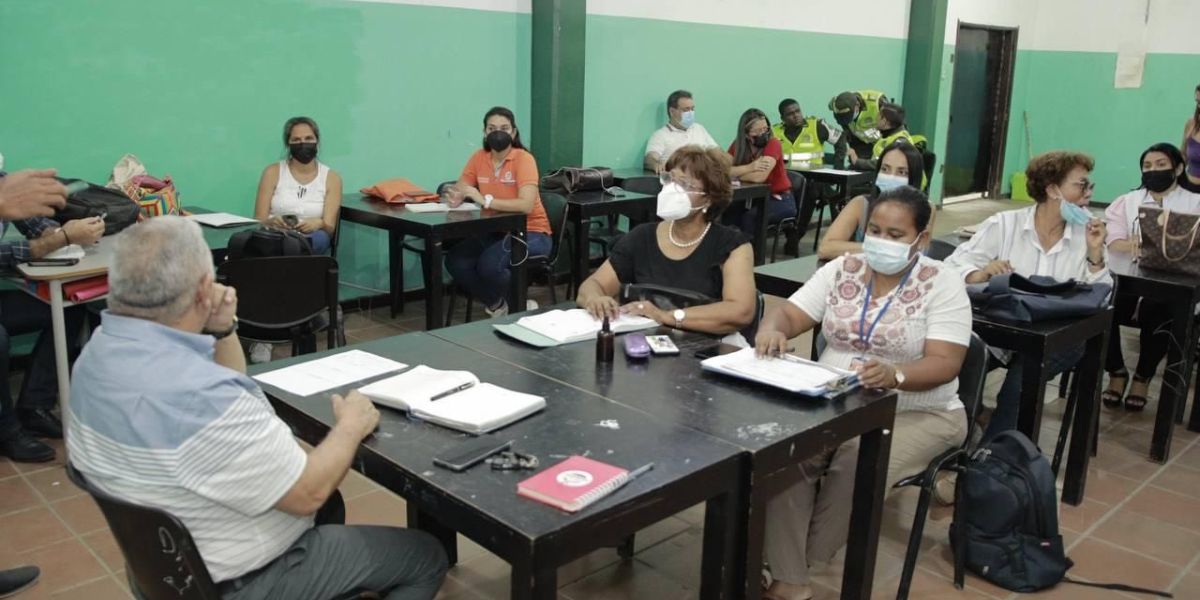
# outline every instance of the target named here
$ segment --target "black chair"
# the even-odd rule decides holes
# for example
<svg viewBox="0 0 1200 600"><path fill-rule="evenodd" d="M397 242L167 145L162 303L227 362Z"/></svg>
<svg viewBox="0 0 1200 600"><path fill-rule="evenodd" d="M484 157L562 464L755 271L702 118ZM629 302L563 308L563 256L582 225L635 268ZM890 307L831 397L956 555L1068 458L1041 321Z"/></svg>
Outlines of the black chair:
<svg viewBox="0 0 1200 600"><path fill-rule="evenodd" d="M804 199L807 189L807 180L802 174L791 171L786 171L791 183L791 190L796 208L797 217L787 217L774 224L768 224L766 235L773 235L770 256L770 262L775 262L780 234L787 235L795 235L797 239L802 236L809 223L800 224L799 219Z"/></svg>
<svg viewBox="0 0 1200 600"><path fill-rule="evenodd" d="M926 254L929 258L941 261L946 259L955 252L956 246L946 241L935 238L931 240L929 247Z"/></svg>
<svg viewBox="0 0 1200 600"><path fill-rule="evenodd" d="M338 266L336 260L328 256L291 256L241 259L223 263L216 268L218 281L235 288L238 294L239 337L246 340L270 343L292 342L292 356L316 351L316 333L327 330L329 349L346 344L338 301Z"/></svg>
<svg viewBox="0 0 1200 600"><path fill-rule="evenodd" d="M925 177L927 184L931 182L934 175L937 156L934 152L926 150L922 152Z"/></svg>
<svg viewBox="0 0 1200 600"><path fill-rule="evenodd" d="M944 470L960 472L974 450L975 419L982 404L989 354L987 346L977 334L972 333L969 347L958 377L958 395L965 407L967 430L963 443L958 447L946 451L932 460L925 471L899 480L893 487L920 486L920 496L909 541L896 600L905 600L908 595L916 565L931 497L938 473Z"/></svg>
<svg viewBox="0 0 1200 600"><path fill-rule="evenodd" d="M114 497L92 486L72 464L68 463L66 469L69 479L93 498L101 510L125 559L128 582L133 595L140 600L221 600L221 592L213 580L188 530L181 521L164 511L131 503ZM316 516L316 524L343 524L345 519L345 507L341 494L336 490ZM339 600L358 598L379 597L373 593L353 592L340 596Z"/></svg>

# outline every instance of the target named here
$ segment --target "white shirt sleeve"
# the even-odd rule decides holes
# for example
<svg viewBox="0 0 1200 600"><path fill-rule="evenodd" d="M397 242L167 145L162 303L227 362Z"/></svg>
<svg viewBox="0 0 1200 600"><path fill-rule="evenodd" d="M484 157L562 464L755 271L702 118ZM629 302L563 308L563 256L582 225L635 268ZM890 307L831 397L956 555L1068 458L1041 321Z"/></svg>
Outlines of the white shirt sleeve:
<svg viewBox="0 0 1200 600"><path fill-rule="evenodd" d="M819 269L803 286L789 297L790 302L818 323L822 322L824 314L829 302L829 293L836 279L836 275L841 268L846 257L842 256L835 259Z"/></svg>
<svg viewBox="0 0 1200 600"><path fill-rule="evenodd" d="M664 129L658 128L650 137L646 149L645 154L654 156L660 162L665 161L666 157L664 155L667 145L666 135Z"/></svg>
<svg viewBox="0 0 1200 600"><path fill-rule="evenodd" d="M701 145L706 148L718 147L717 143L705 128L701 125L695 123L694 127L698 127L700 131L698 131L696 137L701 138Z"/></svg>
<svg viewBox="0 0 1200 600"><path fill-rule="evenodd" d="M981 270L992 261L998 259L1003 243L1002 239L1003 235L1002 215L994 215L987 219L975 234L966 242L958 246L951 256L946 259L945 264L959 273L960 278L964 279L973 272Z"/></svg>
<svg viewBox="0 0 1200 600"><path fill-rule="evenodd" d="M964 283L954 270L945 270L939 274L932 291L926 316L926 339L930 339L948 342L969 347L973 319L971 306Z"/></svg>

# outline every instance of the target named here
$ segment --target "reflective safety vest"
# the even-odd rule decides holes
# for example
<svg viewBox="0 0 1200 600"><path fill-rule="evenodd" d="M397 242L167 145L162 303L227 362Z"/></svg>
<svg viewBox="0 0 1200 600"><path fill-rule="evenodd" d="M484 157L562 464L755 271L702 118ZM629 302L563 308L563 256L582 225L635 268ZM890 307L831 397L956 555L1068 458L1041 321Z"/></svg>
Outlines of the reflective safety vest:
<svg viewBox="0 0 1200 600"><path fill-rule="evenodd" d="M863 90L858 92L866 105L860 112L857 119L851 123L849 129L853 135L864 142L872 143L880 139L881 135L877 128L880 115L880 100L885 98L883 92L875 90Z"/></svg>
<svg viewBox="0 0 1200 600"><path fill-rule="evenodd" d="M893 134L876 142L873 148L872 159L879 159L886 148L898 139L908 139L910 143L919 149L924 150L927 140L926 136L910 134L906 129L902 129Z"/></svg>
<svg viewBox="0 0 1200 600"><path fill-rule="evenodd" d="M815 117L808 117L805 121L805 126L801 131L794 142L787 139L784 124L780 123L775 124L772 129L774 137L781 142L783 150L783 156L789 168L804 169L818 167L824 165L824 145L819 138L819 120Z"/></svg>

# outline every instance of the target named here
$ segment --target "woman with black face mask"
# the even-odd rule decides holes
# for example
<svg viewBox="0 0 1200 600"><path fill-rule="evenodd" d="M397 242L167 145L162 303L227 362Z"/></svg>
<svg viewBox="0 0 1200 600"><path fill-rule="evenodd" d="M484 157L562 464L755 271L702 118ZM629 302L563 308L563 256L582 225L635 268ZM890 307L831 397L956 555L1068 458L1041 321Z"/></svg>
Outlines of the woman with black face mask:
<svg viewBox="0 0 1200 600"><path fill-rule="evenodd" d="M513 112L503 107L494 107L484 115L483 148L471 156L456 183L445 191L446 201L454 207L469 199L487 210L523 213L527 215L525 249L506 234L461 240L446 254L445 265L455 282L483 304L489 316L502 316L510 311L505 299L510 285L510 260L514 250L518 256L549 256L552 246L550 221L538 195L539 173L535 158L523 147ZM518 313L528 307L514 307Z"/></svg>
<svg viewBox="0 0 1200 600"><path fill-rule="evenodd" d="M728 149L734 164L730 172L732 177L746 183L765 183L771 186L771 196L766 203L768 223L777 223L783 219L797 217L797 207L791 188L791 183L786 171L781 142L772 135L769 120L763 111L752 107L743 113L738 124L738 136ZM747 237L753 237L755 225L758 221L757 210L731 206L723 217L724 224L739 226Z"/></svg>
<svg viewBox="0 0 1200 600"><path fill-rule="evenodd" d="M1140 411L1146 406L1150 381L1169 348L1170 307L1153 299L1119 294L1116 299L1112 331L1109 338L1106 366L1109 376L1109 387L1100 395L1105 405L1114 408L1124 405L1127 410ZM1140 160L1141 186L1115 200L1105 211L1108 249L1114 252L1137 253L1141 233L1138 225L1139 209L1144 206L1153 206L1177 212L1200 214L1200 195L1182 188L1178 183L1185 168L1184 158L1178 148L1168 143L1157 143L1143 152ZM1121 350L1119 325L1135 321L1140 329L1140 352L1132 382Z"/></svg>
<svg viewBox="0 0 1200 600"><path fill-rule="evenodd" d="M261 175L256 198L255 218L268 226L299 231L307 235L315 253L322 254L329 251L331 239L337 223L342 197L342 181L339 175L317 159L320 132L317 123L307 116L289 118L283 129L283 141L287 157L266 167Z"/></svg>

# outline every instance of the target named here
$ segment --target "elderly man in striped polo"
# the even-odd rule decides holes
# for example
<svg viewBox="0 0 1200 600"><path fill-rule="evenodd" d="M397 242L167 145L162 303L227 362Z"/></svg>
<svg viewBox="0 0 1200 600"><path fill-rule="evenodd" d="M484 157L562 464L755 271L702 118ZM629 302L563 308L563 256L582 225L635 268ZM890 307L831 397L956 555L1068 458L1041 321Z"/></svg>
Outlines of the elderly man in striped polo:
<svg viewBox="0 0 1200 600"><path fill-rule="evenodd" d="M118 237L109 276L110 294L102 325L77 360L66 419L69 460L97 487L112 495L170 512L188 527L223 598L242 600L274 598L325 600L356 590L374 590L390 600L433 598L443 579L448 561L439 543L423 532L399 528L314 524L313 516L345 477L360 441L375 429L379 412L358 392L331 398L337 423L324 441L307 453L273 411L257 384L245 375L245 360L237 333L235 290L215 283L211 255L196 224L179 217L164 216L133 226Z"/></svg>

